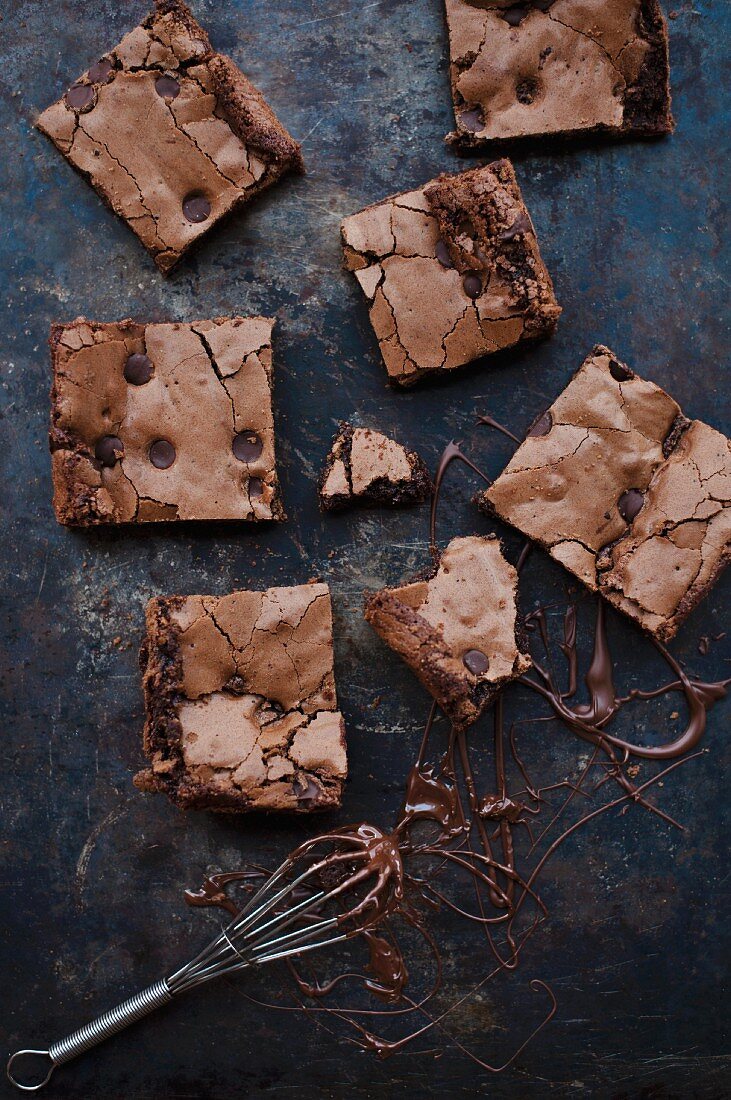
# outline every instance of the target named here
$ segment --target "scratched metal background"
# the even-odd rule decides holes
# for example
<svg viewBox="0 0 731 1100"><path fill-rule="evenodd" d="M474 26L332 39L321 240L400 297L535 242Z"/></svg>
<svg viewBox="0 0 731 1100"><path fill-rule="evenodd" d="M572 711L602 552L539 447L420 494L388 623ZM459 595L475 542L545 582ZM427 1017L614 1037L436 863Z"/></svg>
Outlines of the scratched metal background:
<svg viewBox="0 0 731 1100"><path fill-rule="evenodd" d="M728 287L723 241L729 124L721 73L731 7L712 0L680 0L670 25L676 136L658 144L604 145L514 158L565 313L554 340L409 394L389 392L356 282L340 268L338 220L369 202L460 165L441 141L451 121L441 0L195 0L194 9L213 37L254 79L304 146L309 175L283 184L216 232L170 280L159 275L135 238L32 128L33 117L145 13L145 3L18 0L0 15L2 126L2 314L0 414L2 478L2 806L0 1050L48 1042L180 963L210 932L209 916L185 910L180 893L211 869L236 867L244 857L276 861L311 824L179 814L161 797L142 797L130 784L140 760L141 703L136 662L144 601L154 593L215 591L324 577L332 584L336 611L338 685L347 721L352 776L341 819L391 820L427 708L422 691L363 624L361 591L402 578L425 562L427 510L321 518L314 493L318 468L338 417L376 424L418 446L432 464L452 436L494 475L511 453L507 441L474 427L475 410L489 410L519 432L554 397L595 341L606 342L640 371L669 389L687 412L728 430L726 307ZM382 1062L328 1038L302 1018L255 1011L234 982L199 992L58 1074L49 1098L390 1097L403 1087L420 1096L702 1098L731 1095L724 965L728 957L727 826L728 704L711 716L706 755L664 784L661 803L689 826L684 836L641 813L605 817L565 848L549 873L554 920L534 941L499 1013L487 998L473 1013L496 1060L540 1017L529 977L550 980L560 1000L557 1018L509 1072L496 1080L449 1051L437 1061L406 1056ZM228 313L277 312L276 403L281 473L290 520L274 530L218 526L74 533L55 525L46 442L49 322L84 314L93 319L188 319ZM700 656L698 638L723 629L729 588L727 579L692 617L672 648L693 672L712 679L728 668L729 639ZM531 765L571 768L581 749L556 727L537 726L525 745ZM468 503L475 482L454 471L455 493L441 513L441 534L489 529ZM662 675L648 645L634 629L612 616L612 637L631 662L629 683ZM526 577L524 602L564 598L566 575L536 554ZM480 964L472 938L454 931L467 957L454 965L470 976ZM629 726L638 738L662 729L661 706ZM513 713L526 705L525 692L509 692Z"/></svg>

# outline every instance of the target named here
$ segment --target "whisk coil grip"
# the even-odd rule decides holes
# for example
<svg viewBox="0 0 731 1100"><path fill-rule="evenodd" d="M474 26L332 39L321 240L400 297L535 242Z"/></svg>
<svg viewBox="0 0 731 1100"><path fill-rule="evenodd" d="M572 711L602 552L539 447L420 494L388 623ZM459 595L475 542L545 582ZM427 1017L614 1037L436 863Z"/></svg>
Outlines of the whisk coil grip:
<svg viewBox="0 0 731 1100"><path fill-rule="evenodd" d="M172 996L166 980L162 979L79 1029L66 1038L49 1046L49 1055L57 1066L70 1060L171 1000Z"/></svg>
<svg viewBox="0 0 731 1100"><path fill-rule="evenodd" d="M172 1000L173 995L166 979L162 979L83 1026L64 1039L54 1043L46 1050L27 1050L15 1052L8 1063L7 1074L12 1084L24 1091L37 1091L47 1083L55 1067L67 1062ZM13 1068L15 1062L22 1055L47 1056L51 1064L45 1079L34 1085L23 1084L15 1075Z"/></svg>

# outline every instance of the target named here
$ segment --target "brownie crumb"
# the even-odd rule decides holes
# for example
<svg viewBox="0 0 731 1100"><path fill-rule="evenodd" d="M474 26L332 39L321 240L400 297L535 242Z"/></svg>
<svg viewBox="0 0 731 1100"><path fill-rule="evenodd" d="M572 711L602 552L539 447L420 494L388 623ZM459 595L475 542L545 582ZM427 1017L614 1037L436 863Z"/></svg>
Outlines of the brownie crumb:
<svg viewBox="0 0 731 1100"><path fill-rule="evenodd" d="M399 506L416 504L427 500L431 494L433 486L427 467L418 454L376 430L368 428L355 428L347 422L341 422L319 480L319 499L323 511L340 511L354 504L381 506Z"/></svg>

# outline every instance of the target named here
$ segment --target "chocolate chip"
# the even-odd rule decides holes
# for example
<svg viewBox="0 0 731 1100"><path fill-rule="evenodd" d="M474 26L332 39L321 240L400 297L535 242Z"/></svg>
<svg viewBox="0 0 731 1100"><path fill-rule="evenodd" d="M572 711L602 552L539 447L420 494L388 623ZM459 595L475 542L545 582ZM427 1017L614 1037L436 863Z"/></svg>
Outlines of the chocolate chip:
<svg viewBox="0 0 731 1100"><path fill-rule="evenodd" d="M211 205L208 199L204 195L199 192L193 192L186 196L183 201L182 206L183 213L186 219L192 223L201 223L209 218L211 211Z"/></svg>
<svg viewBox="0 0 731 1100"><path fill-rule="evenodd" d="M475 675L480 675L486 673L489 667L489 661L486 655L482 651L475 649L471 649L464 653L462 660L466 668Z"/></svg>
<svg viewBox="0 0 731 1100"><path fill-rule="evenodd" d="M124 371L124 377L127 382L136 386L140 386L149 382L154 372L154 367L152 362L145 354L139 353L134 353L128 357L125 364Z"/></svg>
<svg viewBox="0 0 731 1100"><path fill-rule="evenodd" d="M505 21L511 26L516 27L527 17L532 7L544 13L550 9L555 0L527 0L523 3L516 4L500 13Z"/></svg>
<svg viewBox="0 0 731 1100"><path fill-rule="evenodd" d="M478 133L484 129L485 125L484 115L481 107L468 108L460 113L460 123L464 129L474 133Z"/></svg>
<svg viewBox="0 0 731 1100"><path fill-rule="evenodd" d="M516 27L528 16L528 7L524 5L515 5L512 7L504 10L500 13L505 21L512 27Z"/></svg>
<svg viewBox="0 0 731 1100"><path fill-rule="evenodd" d="M553 426L552 416L550 411L546 411L536 419L528 430L527 437L542 437L548 435Z"/></svg>
<svg viewBox="0 0 731 1100"><path fill-rule="evenodd" d="M516 87L516 98L521 104L528 105L533 104L538 92L538 86L535 80L529 79L525 79L518 83Z"/></svg>
<svg viewBox="0 0 731 1100"><path fill-rule="evenodd" d="M161 98L174 99L180 94L180 84L174 77L167 75L160 75L155 82L155 89L157 93Z"/></svg>
<svg viewBox="0 0 731 1100"><path fill-rule="evenodd" d="M519 235L527 233L531 230L531 225L529 217L525 211L520 211L511 226L504 230L499 235L499 240L503 242L509 242Z"/></svg>
<svg viewBox="0 0 731 1100"><path fill-rule="evenodd" d="M248 481L248 493L250 499L258 499L262 497L264 485L262 479L255 477L251 477Z"/></svg>
<svg viewBox="0 0 731 1100"><path fill-rule="evenodd" d="M121 440L115 436L108 435L100 438L97 442L95 448L95 457L104 467L112 467L124 456L124 446Z"/></svg>
<svg viewBox="0 0 731 1100"><path fill-rule="evenodd" d="M635 489L629 489L620 496L617 506L620 514L627 523L631 523L643 507L645 498L643 493L639 490Z"/></svg>
<svg viewBox="0 0 731 1100"><path fill-rule="evenodd" d="M87 77L93 83L101 84L107 82L113 70L113 64L107 59L101 59L88 70Z"/></svg>
<svg viewBox="0 0 731 1100"><path fill-rule="evenodd" d="M610 360L610 372L613 378L618 382L629 381L633 376L629 369L624 365L614 360Z"/></svg>
<svg viewBox="0 0 731 1100"><path fill-rule="evenodd" d="M320 796L320 788L310 777L298 776L295 781L293 788L295 794L300 802L311 803L316 802Z"/></svg>
<svg viewBox="0 0 731 1100"><path fill-rule="evenodd" d="M439 239L435 247L435 256L441 265L446 268L453 268L454 266L447 244L441 239Z"/></svg>
<svg viewBox="0 0 731 1100"><path fill-rule="evenodd" d="M95 100L95 93L93 87L89 84L75 84L66 93L66 101L69 106L76 110L82 110L90 105Z"/></svg>
<svg viewBox="0 0 731 1100"><path fill-rule="evenodd" d="M168 440L161 439L154 442L149 449L149 459L153 466L162 470L167 469L174 463L176 456L176 452L174 446Z"/></svg>
<svg viewBox="0 0 731 1100"><path fill-rule="evenodd" d="M467 273L463 279L463 288L468 297L474 300L480 297L482 290L482 280L476 273Z"/></svg>
<svg viewBox="0 0 731 1100"><path fill-rule="evenodd" d="M235 458L244 463L250 463L254 461L261 455L263 448L263 443L258 434L250 430L246 430L237 434L234 438L232 445L232 450Z"/></svg>

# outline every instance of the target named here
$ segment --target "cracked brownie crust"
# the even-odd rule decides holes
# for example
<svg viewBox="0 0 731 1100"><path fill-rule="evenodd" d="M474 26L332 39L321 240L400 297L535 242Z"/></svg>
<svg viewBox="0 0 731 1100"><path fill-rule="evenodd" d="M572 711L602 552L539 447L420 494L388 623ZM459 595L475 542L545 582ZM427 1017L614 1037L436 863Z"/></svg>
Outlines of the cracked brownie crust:
<svg viewBox="0 0 731 1100"><path fill-rule="evenodd" d="M686 419L676 402L657 386L638 377L607 349L598 345L548 412L539 418L499 478L478 500L484 511L495 513L537 542L594 591L598 591L662 642L671 639L688 613L710 589L731 556L731 445L726 437L705 423Z"/></svg>
<svg viewBox="0 0 731 1100"><path fill-rule="evenodd" d="M338 808L347 771L344 724L337 706L333 667L332 616L329 591L326 584L310 584L261 592L240 591L222 597L200 596L156 598L149 602L146 613L146 635L140 654L146 712L143 747L152 764L134 778L141 790L165 793L179 808L242 812L253 810L308 812Z"/></svg>
<svg viewBox="0 0 731 1100"><path fill-rule="evenodd" d="M392 196L344 220L341 229L347 268L353 271L370 304L370 318L392 384L406 387L425 375L452 370L482 356L552 333L561 312L510 162L503 160L453 176L442 176L421 189Z"/></svg>
<svg viewBox="0 0 731 1100"><path fill-rule="evenodd" d="M229 58L214 51L206 34L180 0L157 0L154 12L72 85L63 97L40 115L37 125L141 239L163 272L168 272L194 242L204 235L218 220L290 171L303 169L300 150L254 86Z"/></svg>
<svg viewBox="0 0 731 1100"><path fill-rule="evenodd" d="M382 638L408 664L458 730L473 723L496 696L501 687L527 670L531 663L518 620L516 600L518 576L514 568L503 557L499 542L494 536L470 536L452 540L445 549L432 576L396 588L384 589L367 598L364 617Z"/></svg>
<svg viewBox="0 0 731 1100"><path fill-rule="evenodd" d="M596 132L653 136L671 132L674 125L670 109L668 46L667 29L658 0L445 0L450 44L451 80L457 129L447 140L466 150L483 147L488 141L543 135L567 135Z"/></svg>
<svg viewBox="0 0 731 1100"><path fill-rule="evenodd" d="M395 506L416 504L430 498L433 485L426 465L417 453L373 429L355 428L347 422L342 422L327 459L319 481L319 497L323 511L338 511L355 504Z"/></svg>
<svg viewBox="0 0 731 1100"><path fill-rule="evenodd" d="M50 441L55 510L59 523L84 526L99 524L177 520L265 520L284 519L276 471L271 393L272 371L271 334L274 321L266 318L222 318L186 324L140 324L127 320L114 324L97 324L81 318L69 324L51 327L53 377Z"/></svg>

